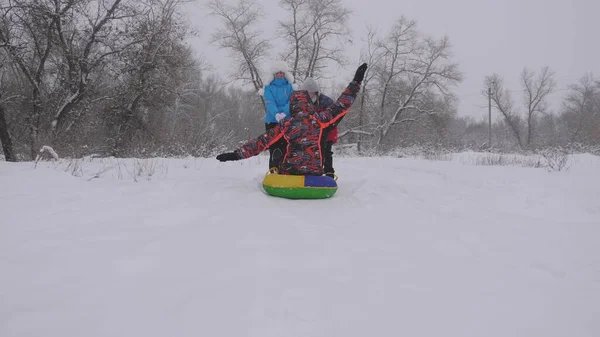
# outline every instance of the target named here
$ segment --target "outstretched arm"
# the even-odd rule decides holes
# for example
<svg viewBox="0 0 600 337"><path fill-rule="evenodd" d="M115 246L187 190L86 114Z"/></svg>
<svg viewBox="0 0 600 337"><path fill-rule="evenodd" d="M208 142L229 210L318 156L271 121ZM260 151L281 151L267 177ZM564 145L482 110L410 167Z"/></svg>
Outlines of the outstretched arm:
<svg viewBox="0 0 600 337"><path fill-rule="evenodd" d="M355 99L360 88L360 85L364 77L364 74L367 68L367 64L363 63L357 70L353 80L344 91L334 104L323 111L315 114L317 120L321 123L323 127L329 126L337 121L347 113Z"/></svg>
<svg viewBox="0 0 600 337"><path fill-rule="evenodd" d="M284 136L285 127L282 127L282 124L278 124L273 128L264 133L255 139L249 140L246 144L242 145L239 149L235 151L240 157L241 159L245 159L259 154L268 148Z"/></svg>
<svg viewBox="0 0 600 337"><path fill-rule="evenodd" d="M352 81L333 105L329 106L328 108L321 112L316 113L315 116L322 125L322 127L328 126L334 123L346 114L355 99L358 92L360 88L360 84L358 82Z"/></svg>
<svg viewBox="0 0 600 337"><path fill-rule="evenodd" d="M231 161L245 159L259 154L268 148L284 136L283 131L286 129L279 124L257 138L250 140L235 151L221 154L216 157L217 160L222 161Z"/></svg>

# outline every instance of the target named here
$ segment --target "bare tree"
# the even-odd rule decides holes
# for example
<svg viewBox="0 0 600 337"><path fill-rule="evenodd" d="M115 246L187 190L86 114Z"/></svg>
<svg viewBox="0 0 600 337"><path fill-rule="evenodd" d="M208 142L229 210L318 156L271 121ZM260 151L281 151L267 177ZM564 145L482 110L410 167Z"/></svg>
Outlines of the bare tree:
<svg viewBox="0 0 600 337"><path fill-rule="evenodd" d="M12 162L16 161L16 157L14 153L12 139L6 117L5 108L5 102L11 100L17 96L10 96L6 97L5 80L4 82L6 71L4 70L4 66L7 62L7 54L0 52L0 142L4 155L6 161Z"/></svg>
<svg viewBox="0 0 600 337"><path fill-rule="evenodd" d="M326 66L325 61L331 61L342 66L345 64L344 47L345 41L349 41L349 31L346 24L352 11L344 7L342 0L310 0L309 14L313 22L313 29L310 38L304 43L306 52L305 58L307 63L304 77L314 77L322 72L320 71ZM335 40L344 42L335 44Z"/></svg>
<svg viewBox="0 0 600 337"><path fill-rule="evenodd" d="M281 0L280 3L284 10L288 11L291 16L289 20L279 21L279 33L283 40L290 46L288 51L283 56L284 59L292 58L292 74L296 79L301 67L301 60L303 43L311 33L314 27L315 21L311 19L307 12L310 5L310 0Z"/></svg>
<svg viewBox="0 0 600 337"><path fill-rule="evenodd" d="M182 16L174 16L176 11L185 0L101 0L97 1L77 0L42 0L33 2L24 0L11 0L7 5L2 7L0 27L0 46L10 57L12 64L17 65L30 90L27 100L31 107L25 111L30 132L30 154L34 156L40 144L47 142L75 149L75 143L84 139L90 142L89 133L101 136L97 123L102 123L117 115L124 118L117 125L129 125L133 117L148 117L139 110L155 114L129 131L146 127L149 120L155 121L157 129L167 109L158 109L172 102L168 95L176 95L174 89L186 87L179 82L192 56L184 42L187 29ZM140 108L141 103L155 105L156 110ZM110 110L108 101L113 108L109 114L100 113ZM162 140L165 135L160 133L156 139ZM154 101L146 99L151 96Z"/></svg>
<svg viewBox="0 0 600 337"><path fill-rule="evenodd" d="M382 123L382 129L378 141L380 145L393 126L405 122L401 117L404 111L415 111L421 114L434 114L443 112L446 108L435 104L439 102L447 102L453 96L450 90L450 86L455 85L462 80L462 74L458 71L458 64L448 62L451 57L451 46L447 36L437 40L430 38L425 38L416 45L414 51L409 52L397 72L403 76L396 80L400 86L396 93L395 112ZM443 99L432 99L436 95L440 95ZM383 105L385 109L385 101L382 100Z"/></svg>
<svg viewBox="0 0 600 337"><path fill-rule="evenodd" d="M33 2L22 0L11 0L8 6L3 8L3 23L0 29L0 42L29 82L31 108L28 120L30 131L30 152L34 157L40 142L53 143L60 130L68 131L74 122L86 109L77 109L78 105L87 98L96 81L104 75L102 70L111 56L120 53L130 45L122 28L129 24L123 22L135 15L133 0L101 0L94 2L83 0L42 0ZM70 123L64 123L70 117Z"/></svg>
<svg viewBox="0 0 600 337"><path fill-rule="evenodd" d="M12 162L16 161L16 157L14 155L11 136L10 135L7 124L5 114L4 104L0 101L0 141L4 155L6 161ZM0 98L1 100L1 95Z"/></svg>
<svg viewBox="0 0 600 337"><path fill-rule="evenodd" d="M355 127L350 127L345 131L340 133L339 138L349 135L354 134L358 135L357 144L357 151L363 151L363 136L372 136L375 134L364 130L370 125L366 124L367 118L367 109L369 105L370 97L370 82L376 75L376 73L370 70L378 67L384 55L382 51L381 45L377 43L377 30L371 27L367 27L366 40L366 49L361 54L361 59L365 62L370 65L365 74L361 88L360 102L358 106L358 125Z"/></svg>
<svg viewBox="0 0 600 337"><path fill-rule="evenodd" d="M4 155L6 161L12 162L16 161L16 157L14 154L12 142L12 138L9 131L8 126L6 119L3 91L2 82L0 78L0 142Z"/></svg>
<svg viewBox="0 0 600 337"><path fill-rule="evenodd" d="M67 116L87 95L91 82L102 75L101 68L108 57L122 52L133 43L122 41L119 37L119 26L126 19L135 15L134 11L121 0L100 0L98 4L89 4L79 0L73 0L63 3L55 0L51 15L61 61L64 71L63 93L60 101L51 116L50 130L54 140L58 129Z"/></svg>
<svg viewBox="0 0 600 337"><path fill-rule="evenodd" d="M129 34L135 43L126 51L121 54L120 61L125 67L120 71L128 75L123 76L123 89L119 95L118 116L115 124L116 132L112 153L119 156L130 143L137 131L144 131L147 137L156 141L164 141L168 136L167 132L161 132L168 109L166 105L176 103L181 95L189 95L187 73L196 67L192 59L190 50L181 43L189 33L189 28L181 23L182 19L177 11L182 1L178 0L154 0L151 6L141 8L137 19L129 29ZM150 127L153 121L157 126Z"/></svg>
<svg viewBox="0 0 600 337"><path fill-rule="evenodd" d="M302 79L309 77L318 77L322 75L322 69L327 66L329 60L335 64L344 65L346 61L343 54L343 46L346 41L350 41L348 29L346 25L351 11L344 7L341 0L281 0L280 4L289 14L289 20L279 21L279 35L289 46L281 56L286 60L291 57L292 73L295 78Z"/></svg>
<svg viewBox="0 0 600 337"><path fill-rule="evenodd" d="M504 88L503 79L497 74L485 77L483 94L487 96L488 88L491 88L491 99L493 107L499 111L500 111L514 136L520 148L523 150L524 146L519 126L521 122L518 114L514 111L513 104L509 91Z"/></svg>
<svg viewBox="0 0 600 337"><path fill-rule="evenodd" d="M522 150L531 147L533 138L533 126L535 122L535 113L545 113L547 108L546 103L548 95L553 92L556 84L551 70L547 67L541 69L542 70L539 76L535 77L535 74L526 68L521 72L521 79L523 90L523 99L526 112L526 133L524 136L519 125L523 123L518 112L514 107L510 95L509 91L504 89L503 80L499 75L494 74L485 78L483 94L487 97L489 87L491 90L491 99L494 107L501 112Z"/></svg>
<svg viewBox="0 0 600 337"><path fill-rule="evenodd" d="M263 83L260 74L258 64L265 57L270 46L268 40L261 37L261 32L253 27L257 25L263 16L262 7L253 0L239 0L235 6L229 6L222 0L214 0L207 5L213 15L218 17L222 20L223 26L212 35L212 41L216 43L221 47L229 50L234 59L237 70L236 75L240 79L250 81L257 91L263 87Z"/></svg>
<svg viewBox="0 0 600 337"><path fill-rule="evenodd" d="M546 100L548 95L552 93L556 85L556 81L554 79L554 74L548 67L544 67L536 79L535 74L526 68L521 72L521 79L523 87L525 104L527 116L527 146L530 147L532 142L533 132L534 114L538 112L542 113L546 112Z"/></svg>
<svg viewBox="0 0 600 337"><path fill-rule="evenodd" d="M416 48L419 35L416 22L407 18L402 15L396 22L392 29L384 40L377 43L379 49L383 50L382 55L382 63L375 65L375 69L379 71L380 85L382 89L379 110L379 120L380 126L378 144L383 140L385 130L386 108L388 101L388 95L392 87L393 81L403 75L407 65L410 54L414 52Z"/></svg>
<svg viewBox="0 0 600 337"><path fill-rule="evenodd" d="M577 84L570 85L568 93L563 103L563 118L567 121L570 133L570 141L588 143L593 142L594 139L600 139L599 131L594 126L600 126L600 84L596 82L592 74L590 73L582 77Z"/></svg>
<svg viewBox="0 0 600 337"><path fill-rule="evenodd" d="M42 96L43 92L43 77L50 52L53 47L53 35L55 22L49 14L55 13L55 8L46 2L29 3L23 0L11 0L1 7L0 38L0 47L4 48L11 59L17 66L27 80L30 88L30 97L31 107L27 119L30 136L30 155L32 159L36 156L39 139L39 134L43 112Z"/></svg>

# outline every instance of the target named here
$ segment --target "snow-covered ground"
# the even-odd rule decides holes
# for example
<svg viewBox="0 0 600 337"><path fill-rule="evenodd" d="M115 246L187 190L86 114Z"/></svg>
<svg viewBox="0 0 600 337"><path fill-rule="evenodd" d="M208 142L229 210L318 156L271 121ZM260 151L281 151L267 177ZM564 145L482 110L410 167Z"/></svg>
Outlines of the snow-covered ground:
<svg viewBox="0 0 600 337"><path fill-rule="evenodd" d="M86 159L33 163L0 163L0 337L190 336L317 337L413 336L500 337L515 336L600 337L600 158L590 155L572 156L567 170L556 171L518 166L482 166L477 154L449 155L438 161L415 158L336 158L340 189L332 199L294 201L267 196L259 186L267 166L264 155L239 162L220 163L213 159Z"/></svg>

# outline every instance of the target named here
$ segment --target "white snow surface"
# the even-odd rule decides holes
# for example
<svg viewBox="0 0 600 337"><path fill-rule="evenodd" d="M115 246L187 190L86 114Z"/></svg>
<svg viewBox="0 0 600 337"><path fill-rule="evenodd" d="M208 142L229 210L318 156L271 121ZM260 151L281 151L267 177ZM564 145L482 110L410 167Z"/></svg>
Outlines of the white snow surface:
<svg viewBox="0 0 600 337"><path fill-rule="evenodd" d="M568 170L559 171L513 166L474 166L475 154L467 153L436 161L419 158L369 157L335 158L339 189L335 197L325 200L289 200L267 196L259 186L268 166L265 155L238 162L221 163L212 158L146 159L89 158L35 163L0 163L0 337L212 336L299 337L431 336L435 337L600 336L600 158L590 155L573 155Z"/></svg>

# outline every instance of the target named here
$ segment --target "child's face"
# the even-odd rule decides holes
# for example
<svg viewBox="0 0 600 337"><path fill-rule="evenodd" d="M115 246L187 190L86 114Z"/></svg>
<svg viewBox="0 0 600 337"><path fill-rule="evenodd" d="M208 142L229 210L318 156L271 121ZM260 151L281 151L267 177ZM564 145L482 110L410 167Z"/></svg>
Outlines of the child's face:
<svg viewBox="0 0 600 337"><path fill-rule="evenodd" d="M283 78L285 75L285 73L280 71L278 72L277 72L273 75L275 75L275 78Z"/></svg>

